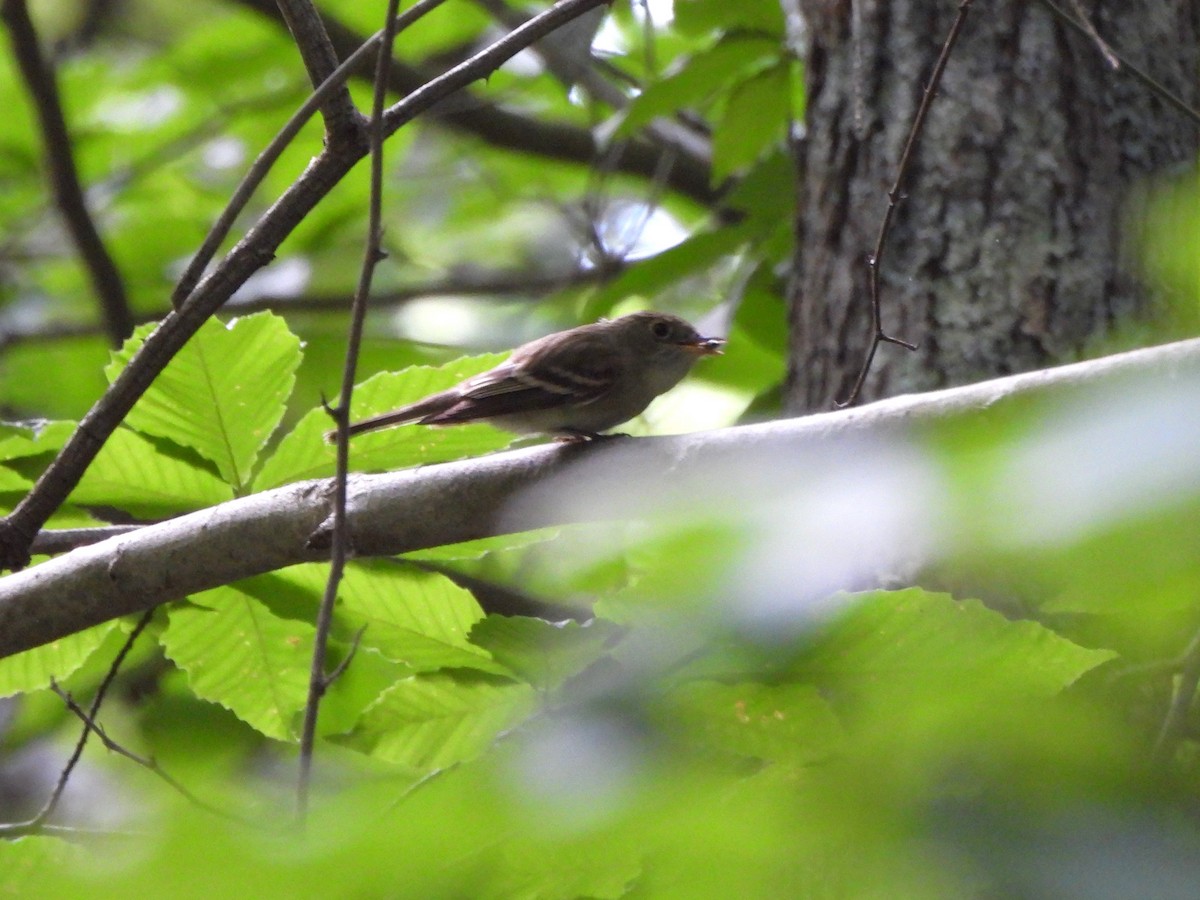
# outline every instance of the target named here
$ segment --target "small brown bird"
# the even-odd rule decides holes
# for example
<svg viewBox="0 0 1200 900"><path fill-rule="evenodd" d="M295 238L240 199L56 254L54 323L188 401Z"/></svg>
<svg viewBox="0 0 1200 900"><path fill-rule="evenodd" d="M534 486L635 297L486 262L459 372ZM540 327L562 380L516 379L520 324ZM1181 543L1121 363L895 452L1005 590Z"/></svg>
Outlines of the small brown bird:
<svg viewBox="0 0 1200 900"><path fill-rule="evenodd" d="M412 423L440 426L485 421L514 433L548 433L567 441L587 440L641 413L656 397L677 385L701 356L720 354L725 340L701 336L691 324L674 315L646 311L551 334L521 346L502 364L406 407L349 425L350 436L393 425Z"/></svg>

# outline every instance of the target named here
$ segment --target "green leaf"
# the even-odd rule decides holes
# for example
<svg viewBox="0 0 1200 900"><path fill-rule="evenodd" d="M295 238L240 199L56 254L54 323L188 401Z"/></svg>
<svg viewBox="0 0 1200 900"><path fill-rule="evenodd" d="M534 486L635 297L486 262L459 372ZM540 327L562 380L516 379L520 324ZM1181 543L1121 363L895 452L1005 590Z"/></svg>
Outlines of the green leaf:
<svg viewBox="0 0 1200 900"><path fill-rule="evenodd" d="M729 191L725 202L745 216L744 224L749 236L759 243L771 238L779 229L793 235L793 211L795 204L795 162L786 150L778 149L769 153L742 175ZM781 257L778 262L790 262L786 257ZM789 243L789 252L794 242Z"/></svg>
<svg viewBox="0 0 1200 900"><path fill-rule="evenodd" d="M70 496L70 502L79 505L113 506L151 519L210 506L233 498L229 485L209 470L191 461L169 453L170 445L160 441L156 443L128 429L119 429L111 435Z"/></svg>
<svg viewBox="0 0 1200 900"><path fill-rule="evenodd" d="M350 742L377 757L422 772L436 771L480 755L502 733L527 717L535 708L536 696L528 685L477 679L462 680L445 675L425 675L402 680L388 690L368 709Z"/></svg>
<svg viewBox="0 0 1200 900"><path fill-rule="evenodd" d="M734 36L725 38L711 48L697 53L677 72L651 84L624 110L617 134L628 135L656 117L673 115L680 109L699 106L710 99L724 87L777 60L780 50L778 41L759 37Z"/></svg>
<svg viewBox="0 0 1200 900"><path fill-rule="evenodd" d="M723 257L737 252L751 235L741 224L695 234L673 247L654 256L637 262L611 282L595 292L588 305L589 312L604 310L610 305L633 295L653 296L687 278L710 269Z"/></svg>
<svg viewBox="0 0 1200 900"><path fill-rule="evenodd" d="M603 656L608 645L622 633L621 629L608 622L593 620L586 624L571 622L556 624L533 618L492 615L477 623L471 633L472 640L535 687L544 690L556 687Z"/></svg>
<svg viewBox="0 0 1200 900"><path fill-rule="evenodd" d="M693 740L710 747L761 760L803 765L828 759L845 738L840 721L815 686L799 684L766 684L751 682L727 685L709 680L683 685L670 692L664 701L672 716L668 721L677 723L673 731L682 731Z"/></svg>
<svg viewBox="0 0 1200 900"><path fill-rule="evenodd" d="M486 650L471 643L468 636L473 625L485 616L474 597L441 575L422 571L411 566L381 560L373 562L355 562L348 566L339 589L340 601L335 620L337 635L346 641L365 625L361 639L362 647L375 649L387 659L403 664L412 671L425 672L448 668L468 668L510 678L513 672L494 660ZM287 583L309 592L314 607L322 594L329 570L325 564L297 566L248 582L245 589L257 594L269 584Z"/></svg>
<svg viewBox="0 0 1200 900"><path fill-rule="evenodd" d="M439 562L477 560L499 551L518 550L555 539L561 531L554 526L530 531L499 535L451 544L405 554L403 559Z"/></svg>
<svg viewBox="0 0 1200 900"><path fill-rule="evenodd" d="M726 0L677 0L674 7L674 27L684 34L699 35L718 29L731 31L737 29L756 30L780 39L784 34L784 21L781 5L775 0L740 0L736 3L731 3Z"/></svg>
<svg viewBox="0 0 1200 900"><path fill-rule="evenodd" d="M713 177L717 183L737 171L752 164L784 139L791 114L789 65L776 65L737 84L731 92L726 105L724 115L713 134Z"/></svg>
<svg viewBox="0 0 1200 900"><path fill-rule="evenodd" d="M468 637L472 626L485 616L474 596L440 574L424 572L407 565L382 563L349 567L340 593L343 598L340 614L348 620L365 624L364 641L388 657L423 672L446 668L466 667L503 676L512 676L507 668L494 660L486 650L471 643Z"/></svg>
<svg viewBox="0 0 1200 900"><path fill-rule="evenodd" d="M481 454L508 446L511 436L485 425L469 425L441 428L413 425L386 429L357 436L351 441L351 467L357 471L383 471ZM436 368L422 366L409 368L397 373L381 373L356 386L353 396L353 420L361 419L404 406L452 386L466 378L493 367L505 358L501 353L460 359ZM335 459L334 447L323 439L332 424L330 417L319 407L307 413L266 461L255 481L255 490L262 490L296 481L333 475Z"/></svg>
<svg viewBox="0 0 1200 900"><path fill-rule="evenodd" d="M31 480L22 476L7 466L0 465L0 493L17 494L23 494L34 484Z"/></svg>
<svg viewBox="0 0 1200 900"><path fill-rule="evenodd" d="M288 329L284 320L268 312L232 320L227 326L211 318L172 360L130 412L126 421L131 428L187 446L215 464L222 477L239 494L247 488L256 458L282 418L301 357L299 340ZM143 343L150 329L139 329L105 370L112 381Z"/></svg>
<svg viewBox="0 0 1200 900"><path fill-rule="evenodd" d="M13 460L33 456L58 452L76 428L75 423L67 421L43 421L30 425L5 423L0 426L0 460Z"/></svg>
<svg viewBox="0 0 1200 900"><path fill-rule="evenodd" d="M6 697L47 687L52 679L62 681L81 667L117 624L114 620L59 639L52 642L0 660L0 697Z"/></svg>
<svg viewBox="0 0 1200 900"><path fill-rule="evenodd" d="M101 339L92 337L48 342L38 341L19 343L4 350L4 365L0 367L0 392L7 408L32 411L51 418L80 418L106 387L100 370L110 353Z"/></svg>
<svg viewBox="0 0 1200 900"><path fill-rule="evenodd" d="M834 619L817 639L799 667L819 684L837 684L890 694L894 690L952 686L956 691L997 689L1025 695L1050 696L1073 684L1083 674L1117 656L1112 650L1083 648L1035 622L1010 620L975 600L957 600L945 594L929 593L916 588L892 592L882 591L846 598L848 608Z"/></svg>
<svg viewBox="0 0 1200 900"><path fill-rule="evenodd" d="M506 843L501 863L481 887L477 900L513 900L518 897L533 900L572 900L577 897L592 900L617 900L632 895L631 889L643 871L644 848L625 842L607 841L602 848L590 840L581 840L577 843L556 842L550 852L541 840L520 836Z"/></svg>
<svg viewBox="0 0 1200 900"><path fill-rule="evenodd" d="M269 738L294 740L294 718L304 707L307 695L314 628L310 625L273 616L259 601L234 588L222 587L194 596L195 603L181 605L169 611L169 623L161 638L165 654L186 672L190 687L196 696L222 705Z"/></svg>

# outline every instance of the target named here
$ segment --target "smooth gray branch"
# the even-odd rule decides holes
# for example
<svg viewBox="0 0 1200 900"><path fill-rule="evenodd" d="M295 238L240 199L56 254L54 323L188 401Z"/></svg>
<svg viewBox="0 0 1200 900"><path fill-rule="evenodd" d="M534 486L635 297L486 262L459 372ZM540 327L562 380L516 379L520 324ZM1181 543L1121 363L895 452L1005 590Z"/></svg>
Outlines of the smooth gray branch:
<svg viewBox="0 0 1200 900"><path fill-rule="evenodd" d="M910 436L960 413L991 414L998 405L1081 387L1101 387L1127 376L1141 376L1166 385L1185 377L1200 379L1200 339L1196 339L934 393L894 398L856 409L672 437L616 440L595 445L548 445L387 474L351 476L348 488L348 513L354 551L359 556L392 555L493 535L573 522L640 516L654 497L623 501L619 491L597 491L592 503L512 503L537 488L559 498L575 485L618 464L623 478L649 472L663 492L702 476L715 494L730 490L733 479L721 477L752 460L761 468L777 467L781 491L787 479L803 478L817 484L824 476L819 459L797 475L796 454L833 446L838 440L885 441ZM92 545L0 579L0 658L35 647L104 621L178 599L193 593L302 562L327 558L331 479L300 483L242 498Z"/></svg>

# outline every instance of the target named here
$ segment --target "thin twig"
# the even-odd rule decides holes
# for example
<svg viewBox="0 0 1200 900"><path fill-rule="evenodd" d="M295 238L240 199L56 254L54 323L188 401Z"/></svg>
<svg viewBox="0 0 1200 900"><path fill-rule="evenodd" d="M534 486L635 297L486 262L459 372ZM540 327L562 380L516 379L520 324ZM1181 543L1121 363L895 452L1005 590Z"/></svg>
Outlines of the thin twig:
<svg viewBox="0 0 1200 900"><path fill-rule="evenodd" d="M1165 765L1173 756L1177 745L1183 734L1200 682L1200 632L1196 633L1181 657L1179 674L1165 718L1152 750L1152 760L1157 765Z"/></svg>
<svg viewBox="0 0 1200 900"><path fill-rule="evenodd" d="M1094 43L1098 51L1105 59L1108 65L1115 71L1120 69L1120 62L1113 51L1100 35L1091 21L1079 0L1068 0L1077 18L1077 22L1084 32Z"/></svg>
<svg viewBox="0 0 1200 900"><path fill-rule="evenodd" d="M148 608L131 631L121 649L114 658L98 688L88 715L93 720L98 713L105 697L124 661L137 639L152 619L154 610ZM35 827L42 825L51 817L57 808L70 777L81 757L91 730L86 726L81 733L72 754L60 774L57 784L40 812L26 824ZM51 687L57 691L57 685L52 680Z"/></svg>
<svg viewBox="0 0 1200 900"><path fill-rule="evenodd" d="M1198 124L1200 124L1200 112L1141 68L1133 64L1125 57L1105 44L1109 52L1119 65L1119 71L1128 73L1145 86L1155 95ZM1053 15L1085 37L1091 38L1095 31L1090 24L1078 21L1051 0L1036 0Z"/></svg>
<svg viewBox="0 0 1200 900"><path fill-rule="evenodd" d="M855 404L858 400L878 347L882 343L893 343L915 352L916 345L885 333L882 324L879 278L880 265L897 207L900 201L916 147L951 53L965 22L972 0L960 0L956 16L925 89L899 163L895 180L888 192L888 202L873 252L867 261L869 278L872 335L868 349L849 395L843 400L835 403L835 407L842 408Z"/></svg>
<svg viewBox="0 0 1200 900"><path fill-rule="evenodd" d="M64 553L84 546L88 546L110 538L130 533L145 525L110 525L93 527L45 530L41 531L31 546L31 553L49 555Z"/></svg>
<svg viewBox="0 0 1200 900"><path fill-rule="evenodd" d="M133 321L123 279L89 211L72 153L73 144L68 130L51 64L42 54L39 37L29 15L25 0L5 0L0 6L0 13L11 35L14 55L35 107L41 130L50 186L57 206L98 298L110 343L117 348L133 332Z"/></svg>
<svg viewBox="0 0 1200 900"><path fill-rule="evenodd" d="M107 749L128 759L152 772L191 803L211 813L233 821L248 822L249 820L213 805L202 799L168 773L153 758L140 756L109 737L105 730L95 721L95 713L83 710L69 692L65 691L52 679L50 687L64 702L70 711L84 723L84 734L94 733Z"/></svg>
<svg viewBox="0 0 1200 900"><path fill-rule="evenodd" d="M320 16L310 0L275 0L277 5L299 51L314 89L320 88L338 69L337 56ZM325 97L320 106L327 135L335 135L343 131L353 132L359 125L359 115L343 78L341 83Z"/></svg>
<svg viewBox="0 0 1200 900"><path fill-rule="evenodd" d="M360 647L362 638L368 626L364 624L355 631L349 650L344 658L326 675L326 687L330 686L338 680L350 666Z"/></svg>
<svg viewBox="0 0 1200 900"><path fill-rule="evenodd" d="M217 251L228 236L235 222L275 163L306 123L329 99L344 89L345 83L360 65L378 46L383 34L382 29L369 38L321 83L289 119L259 155L238 185L228 203L183 273L172 295L171 302L177 309L190 296ZM441 4L445 0L421 0L403 14L397 28L405 28ZM336 133L346 140L347 131L343 130Z"/></svg>
<svg viewBox="0 0 1200 900"><path fill-rule="evenodd" d="M564 121L534 116L465 89L454 102L441 104L426 116L428 120L475 137L497 148L588 166L603 148L592 130ZM715 206L722 191L712 186L708 153L702 158L680 153L677 164L671 170L670 185L673 190L705 207ZM635 137L623 143L619 166L621 172L647 178L657 169L664 148L651 140ZM389 72L389 84L393 95L406 96L428 81L428 75L417 67L395 60ZM350 54L362 44L364 37L333 16L323 11L324 26L340 56ZM232 0L278 23L282 20L273 0ZM368 79L371 73L361 64L357 73ZM600 60L595 63L602 68L609 68Z"/></svg>
<svg viewBox="0 0 1200 900"><path fill-rule="evenodd" d="M540 56L550 72L567 88L580 86L594 99L616 110L625 109L633 99L619 87L599 72L589 56L583 60L553 40L541 40L531 47ZM711 166L712 147L710 139L679 121L657 117L644 126L645 133L663 148L663 155L669 157L672 167L678 157L685 157L694 162L699 160L706 169ZM515 32L531 21L529 17L515 11L502 0L477 0L475 1L499 22ZM625 151L626 140L614 143L613 148L618 159Z"/></svg>
<svg viewBox="0 0 1200 900"><path fill-rule="evenodd" d="M297 818L304 824L308 812L312 764L320 702L327 689L340 672L330 675L325 670L328 640L337 594L350 548L346 517L347 482L349 469L349 432L350 410L364 325L374 270L382 257L382 218L384 115L387 85L386 77L395 37L398 0L389 0L383 37L379 47L375 78L372 111L368 127L371 166L367 235L360 275L353 302L339 403L330 412L336 426L336 470L334 482L332 547L330 571L318 613L300 746L299 775L297 789Z"/></svg>

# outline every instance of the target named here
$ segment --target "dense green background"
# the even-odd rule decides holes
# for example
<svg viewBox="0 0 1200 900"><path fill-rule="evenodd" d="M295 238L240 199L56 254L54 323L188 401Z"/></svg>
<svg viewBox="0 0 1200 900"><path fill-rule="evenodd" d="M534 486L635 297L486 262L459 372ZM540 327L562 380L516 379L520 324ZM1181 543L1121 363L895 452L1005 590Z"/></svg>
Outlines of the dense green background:
<svg viewBox="0 0 1200 900"><path fill-rule="evenodd" d="M1190 897L1200 879L1195 716L1153 752L1200 613L1195 392L1133 383L1116 395L1084 393L1001 404L886 447L847 447L825 458L755 461L708 484L680 485L647 522L541 532L350 566L334 621L333 660L342 659L363 624L361 650L322 706L313 817L303 837L290 828L297 736L324 567L302 566L207 592L158 611L101 718L112 737L148 756L232 821L184 800L151 774L112 754L88 753L69 821L113 834L69 842L47 835L0 843L0 890L24 896L802 897ZM603 32L614 62L647 86L622 115L581 99L538 70L508 68L475 89L535 116L631 134L655 116L686 110L712 128L714 185L735 178L725 217L629 177L602 177L417 123L389 141L383 291L472 275L570 272L588 249L578 224L586 197L628 212L599 219L636 259L615 278L570 289L381 307L370 318L355 415L390 409L497 362L491 352L550 329L645 304L729 327L729 351L629 428L636 433L719 427L772 410L786 348L781 284L790 252L793 175L783 139L804 101L776 2L681 0L647 52L642 24L619 2ZM285 32L232 3L132 4L101 41L61 59L59 74L83 179L139 315L161 315L176 277L246 166L307 92L299 57ZM300 275L258 286L273 310L224 314L187 345L114 436L51 526L92 522L97 507L156 519L333 470L319 398L337 392L347 308L295 311L298 297L347 297L356 278L364 234L367 171L360 165L287 241L271 269ZM96 329L92 293L48 203L28 101L7 55L0 58L0 310L8 338L0 352L0 397L10 418L54 420L0 430L0 496L11 507L145 334L113 353ZM0 695L9 696L0 749L11 760L32 747L53 747L52 777L79 728L47 686L52 676L86 699L132 625L115 621L0 663ZM496 451L508 437L476 425L441 431L401 429L356 441L353 467L376 471ZM1150 212L1147 258L1193 300L1197 297L1195 184L1174 187ZM489 615L446 569L596 612L585 624ZM452 1L401 38L397 51L409 61L453 51L488 25L476 6ZM244 224L288 186L321 143L313 123L276 166ZM915 558L930 561L913 587L845 594ZM48 41L72 32L73 5L45 3L35 9ZM321 6L367 32L383 6L342 0ZM730 323L717 307L732 291L742 299ZM10 820L35 811L35 798L0 812ZM661 201L650 224L638 229L649 196Z"/></svg>

